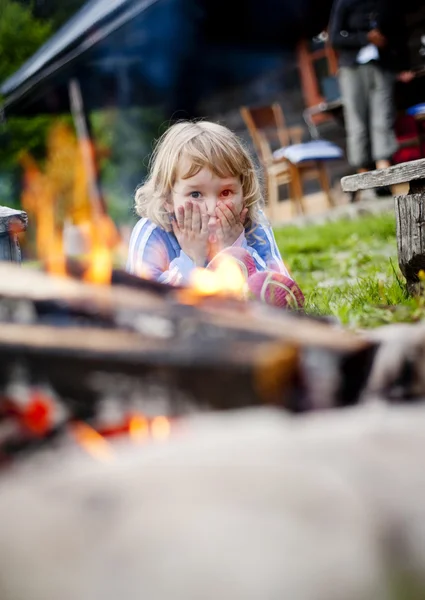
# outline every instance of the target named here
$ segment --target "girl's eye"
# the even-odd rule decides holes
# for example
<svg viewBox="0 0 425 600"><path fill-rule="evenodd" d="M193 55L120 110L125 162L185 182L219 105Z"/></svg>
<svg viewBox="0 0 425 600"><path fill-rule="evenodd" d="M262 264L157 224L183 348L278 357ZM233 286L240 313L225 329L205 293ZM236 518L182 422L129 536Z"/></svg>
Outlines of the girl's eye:
<svg viewBox="0 0 425 600"><path fill-rule="evenodd" d="M191 198L197 199L201 198L201 193L197 191L194 191L190 193L190 197L193 197Z"/></svg>
<svg viewBox="0 0 425 600"><path fill-rule="evenodd" d="M233 192L231 191L233 190L227 189L222 191L222 196L227 197L231 196Z"/></svg>

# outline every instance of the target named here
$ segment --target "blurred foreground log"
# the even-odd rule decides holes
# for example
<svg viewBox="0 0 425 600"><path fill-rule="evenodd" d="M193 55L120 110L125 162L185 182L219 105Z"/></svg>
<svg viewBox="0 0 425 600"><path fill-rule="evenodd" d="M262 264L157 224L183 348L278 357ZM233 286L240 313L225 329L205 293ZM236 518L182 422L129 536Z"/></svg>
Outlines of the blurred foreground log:
<svg viewBox="0 0 425 600"><path fill-rule="evenodd" d="M425 473L423 466L425 447L425 407L393 407L376 405L292 417L266 408L200 416L181 421L168 442L136 446L128 442L112 447L107 462L98 462L71 444L3 473L0 479L0 575L2 600L94 600L139 600L141 592L150 600L186 600L191 597L206 600L258 600L266 598L295 598L299 600L387 600L391 598L423 599L425 595Z"/></svg>
<svg viewBox="0 0 425 600"><path fill-rule="evenodd" d="M100 401L112 396L125 407L137 396L140 410L173 416L184 414L187 410L226 409L261 404L278 405L296 411L355 403L367 378L375 349L374 343L322 321L254 303L247 303L224 297L196 298L191 290L171 288L115 272L112 279L119 283L109 286L90 285L70 278L55 278L37 271L0 265L0 318L3 322L0 332L0 387L7 396L9 387L21 382L48 386L71 407L74 418L94 418Z"/></svg>
<svg viewBox="0 0 425 600"><path fill-rule="evenodd" d="M370 375L365 390L365 396L370 395L379 396L390 402L414 402L425 401L425 323L405 324L399 323L381 327L364 333L374 343L378 344L378 349L374 359Z"/></svg>

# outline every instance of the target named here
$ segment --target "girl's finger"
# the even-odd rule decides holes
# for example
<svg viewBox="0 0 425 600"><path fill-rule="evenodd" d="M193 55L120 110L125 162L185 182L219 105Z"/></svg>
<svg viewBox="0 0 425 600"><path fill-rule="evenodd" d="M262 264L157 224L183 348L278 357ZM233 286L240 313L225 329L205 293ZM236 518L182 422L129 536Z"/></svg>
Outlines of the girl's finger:
<svg viewBox="0 0 425 600"><path fill-rule="evenodd" d="M192 228L192 218L193 206L191 202L186 202L185 206L184 227L186 231L190 231Z"/></svg>
<svg viewBox="0 0 425 600"><path fill-rule="evenodd" d="M217 216L219 220L221 223L222 227L227 228L231 228L234 224L234 222L229 220L228 214L224 211L222 205L220 204L217 208L216 210Z"/></svg>
<svg viewBox="0 0 425 600"><path fill-rule="evenodd" d="M206 234L209 232L209 217L207 213L203 213L201 216L201 233Z"/></svg>
<svg viewBox="0 0 425 600"><path fill-rule="evenodd" d="M222 203L220 203L219 207L226 219L230 227L234 227L233 226L240 221L239 214L236 218L232 211L226 204Z"/></svg>
<svg viewBox="0 0 425 600"><path fill-rule="evenodd" d="M224 233L222 225L220 221L218 221L216 230L215 239L216 242L219 247L222 243L224 238Z"/></svg>
<svg viewBox="0 0 425 600"><path fill-rule="evenodd" d="M233 202L229 200L226 200L224 204L232 213L234 217L236 222L238 222L240 219L240 212Z"/></svg>
<svg viewBox="0 0 425 600"><path fill-rule="evenodd" d="M185 211L183 206L179 206L177 212L177 223L180 230L181 231L185 230L184 229L184 223L185 215Z"/></svg>
<svg viewBox="0 0 425 600"><path fill-rule="evenodd" d="M240 217L240 221L244 226L245 222L248 212L248 208L244 208L241 212Z"/></svg>
<svg viewBox="0 0 425 600"><path fill-rule="evenodd" d="M199 233L201 229L201 219L200 208L198 204L194 204L193 206L192 221L192 230L197 233Z"/></svg>
<svg viewBox="0 0 425 600"><path fill-rule="evenodd" d="M176 221L174 219L171 224L172 226L173 232L178 241L179 240L181 235L181 231Z"/></svg>
<svg viewBox="0 0 425 600"><path fill-rule="evenodd" d="M208 239L210 244L211 244L215 247L218 241L218 238L223 236L222 226L219 218L217 214L217 216L216 221L213 228L212 229L210 223L208 223L208 227L209 235Z"/></svg>

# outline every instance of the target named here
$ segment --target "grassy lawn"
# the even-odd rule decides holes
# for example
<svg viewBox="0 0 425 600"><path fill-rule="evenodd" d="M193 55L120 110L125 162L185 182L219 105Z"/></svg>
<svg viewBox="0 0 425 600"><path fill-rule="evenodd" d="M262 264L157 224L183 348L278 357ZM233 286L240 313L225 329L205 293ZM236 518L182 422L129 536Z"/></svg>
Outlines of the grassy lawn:
<svg viewBox="0 0 425 600"><path fill-rule="evenodd" d="M361 217L357 220L342 220L338 222L303 227L287 227L275 230L276 239L286 263L306 296L306 310L310 313L335 316L345 325L352 327L373 327L394 322L413 322L425 317L425 299L409 298L406 292L404 278L398 269L394 217L393 213Z"/></svg>

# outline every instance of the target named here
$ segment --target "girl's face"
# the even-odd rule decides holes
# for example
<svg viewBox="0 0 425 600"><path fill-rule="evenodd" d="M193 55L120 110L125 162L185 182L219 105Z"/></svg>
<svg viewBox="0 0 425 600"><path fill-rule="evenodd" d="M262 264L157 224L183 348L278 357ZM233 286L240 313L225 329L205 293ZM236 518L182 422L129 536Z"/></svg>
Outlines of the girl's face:
<svg viewBox="0 0 425 600"><path fill-rule="evenodd" d="M219 177L206 167L204 167L194 176L184 179L179 174L176 180L171 196L171 204L168 208L175 213L180 206L184 206L187 201L200 205L201 213L209 215L209 230L214 233L216 226L216 207L219 202L231 201L240 214L244 206L244 201L241 182L238 177L231 176L223 178ZM188 172L190 165L183 159L178 172L183 173Z"/></svg>

